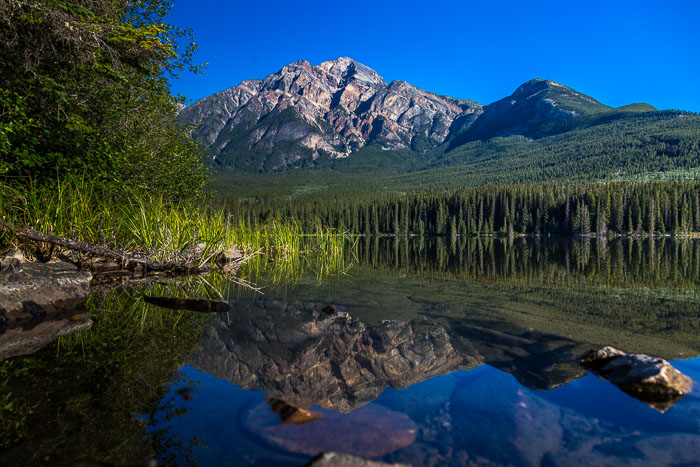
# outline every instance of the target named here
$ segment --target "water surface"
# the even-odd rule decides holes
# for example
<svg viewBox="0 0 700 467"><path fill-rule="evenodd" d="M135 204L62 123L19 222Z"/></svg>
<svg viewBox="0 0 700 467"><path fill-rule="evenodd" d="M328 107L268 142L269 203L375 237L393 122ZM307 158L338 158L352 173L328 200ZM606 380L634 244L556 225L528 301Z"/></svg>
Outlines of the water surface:
<svg viewBox="0 0 700 467"><path fill-rule="evenodd" d="M232 305L231 313L205 315L159 309L140 302L141 289L122 290L91 299L92 329L61 340L30 356L7 360L3 365L3 401L21 408L3 412L17 427L3 430L16 434L0 454L0 459L50 465L103 462L131 464L155 459L164 463L211 465L302 465L320 450L342 451L373 459L415 465L698 465L700 461L700 393L698 388L661 413L579 367L575 359L585 351L603 345L666 358L691 378L700 380L700 241L663 239L504 239L494 238L414 239L366 238L349 247L334 275L310 260L291 268L261 260L240 272L262 288L262 294L218 278L151 285L146 293L225 297ZM313 421L303 424L286 423L279 404L311 411Z"/></svg>

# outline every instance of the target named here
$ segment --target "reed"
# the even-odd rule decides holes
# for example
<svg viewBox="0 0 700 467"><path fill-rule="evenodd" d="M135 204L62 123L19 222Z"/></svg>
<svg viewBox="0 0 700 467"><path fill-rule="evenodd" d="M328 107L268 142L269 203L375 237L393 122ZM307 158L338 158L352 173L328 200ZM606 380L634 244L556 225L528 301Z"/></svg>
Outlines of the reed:
<svg viewBox="0 0 700 467"><path fill-rule="evenodd" d="M0 185L0 215L10 224L18 228L30 226L45 233L71 238L128 252L137 252L159 261L180 259L196 245L205 244L203 258L212 258L217 251L236 245L246 254L261 253L267 261L271 260L292 269L302 256L317 255L316 261L326 261L325 270L335 270L348 235L324 227L318 223L311 232L303 232L298 222L276 220L260 225L250 225L241 220L234 222L225 207L203 200L173 202L156 194L137 192L106 194L93 184L86 181L71 184L59 181L52 189L33 187L20 191L14 188ZM30 246L20 244L18 239L6 232L0 235L0 248L5 248L13 244L31 252Z"/></svg>

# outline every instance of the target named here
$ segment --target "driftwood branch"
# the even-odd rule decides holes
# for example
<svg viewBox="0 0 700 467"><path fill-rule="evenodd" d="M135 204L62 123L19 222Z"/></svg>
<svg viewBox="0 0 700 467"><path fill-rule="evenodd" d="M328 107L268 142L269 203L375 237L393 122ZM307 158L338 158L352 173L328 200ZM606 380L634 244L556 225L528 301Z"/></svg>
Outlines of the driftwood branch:
<svg viewBox="0 0 700 467"><path fill-rule="evenodd" d="M13 233L18 237L33 241L47 243L85 254L119 261L126 268L130 264L142 266L145 270L169 272L175 274L193 274L209 272L211 268L204 264L200 265L192 263L180 263L168 261L156 261L143 257L131 254L116 252L104 247L101 247L84 242L65 238L43 233L30 228L21 228L15 229L0 221L0 230L8 231Z"/></svg>

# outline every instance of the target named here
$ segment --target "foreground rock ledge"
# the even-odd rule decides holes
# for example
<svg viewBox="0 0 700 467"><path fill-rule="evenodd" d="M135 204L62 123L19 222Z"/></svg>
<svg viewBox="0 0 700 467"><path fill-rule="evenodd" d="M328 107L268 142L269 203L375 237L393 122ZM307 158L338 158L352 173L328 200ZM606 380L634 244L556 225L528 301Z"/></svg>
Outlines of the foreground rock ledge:
<svg viewBox="0 0 700 467"><path fill-rule="evenodd" d="M579 359L579 364L585 368L617 386L626 393L642 401L651 407L663 412L692 390L693 380L673 367L665 360L641 354L629 354L609 346L599 349L590 351Z"/></svg>
<svg viewBox="0 0 700 467"><path fill-rule="evenodd" d="M0 274L0 329L19 321L42 318L48 314L69 311L83 306L87 300L90 290L91 273L87 271L79 271L75 265L63 262L55 263L26 263L13 268L9 268Z"/></svg>

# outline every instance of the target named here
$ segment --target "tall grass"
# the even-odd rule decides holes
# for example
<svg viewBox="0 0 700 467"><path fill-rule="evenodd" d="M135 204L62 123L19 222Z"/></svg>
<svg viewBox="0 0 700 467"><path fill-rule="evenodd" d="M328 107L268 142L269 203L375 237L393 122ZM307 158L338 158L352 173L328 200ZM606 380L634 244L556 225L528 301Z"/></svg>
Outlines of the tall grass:
<svg viewBox="0 0 700 467"><path fill-rule="evenodd" d="M313 254L328 262L326 269L336 268L331 264L340 260L347 235L318 225L310 232L303 232L297 223L274 221L261 225L251 226L242 221L232 221L225 208L203 200L174 202L155 194L140 192L123 193L118 196L106 195L90 182L83 181L76 183L59 182L54 189L31 187L23 191L0 184L0 216L16 228L31 227L46 233L70 238L129 252L138 252L156 260L175 260L183 258L194 246L205 244L202 258L210 257L219 250L235 245L245 254L259 253L276 262L287 263L290 267L303 256ZM19 243L19 239L5 233L0 236L0 248Z"/></svg>

